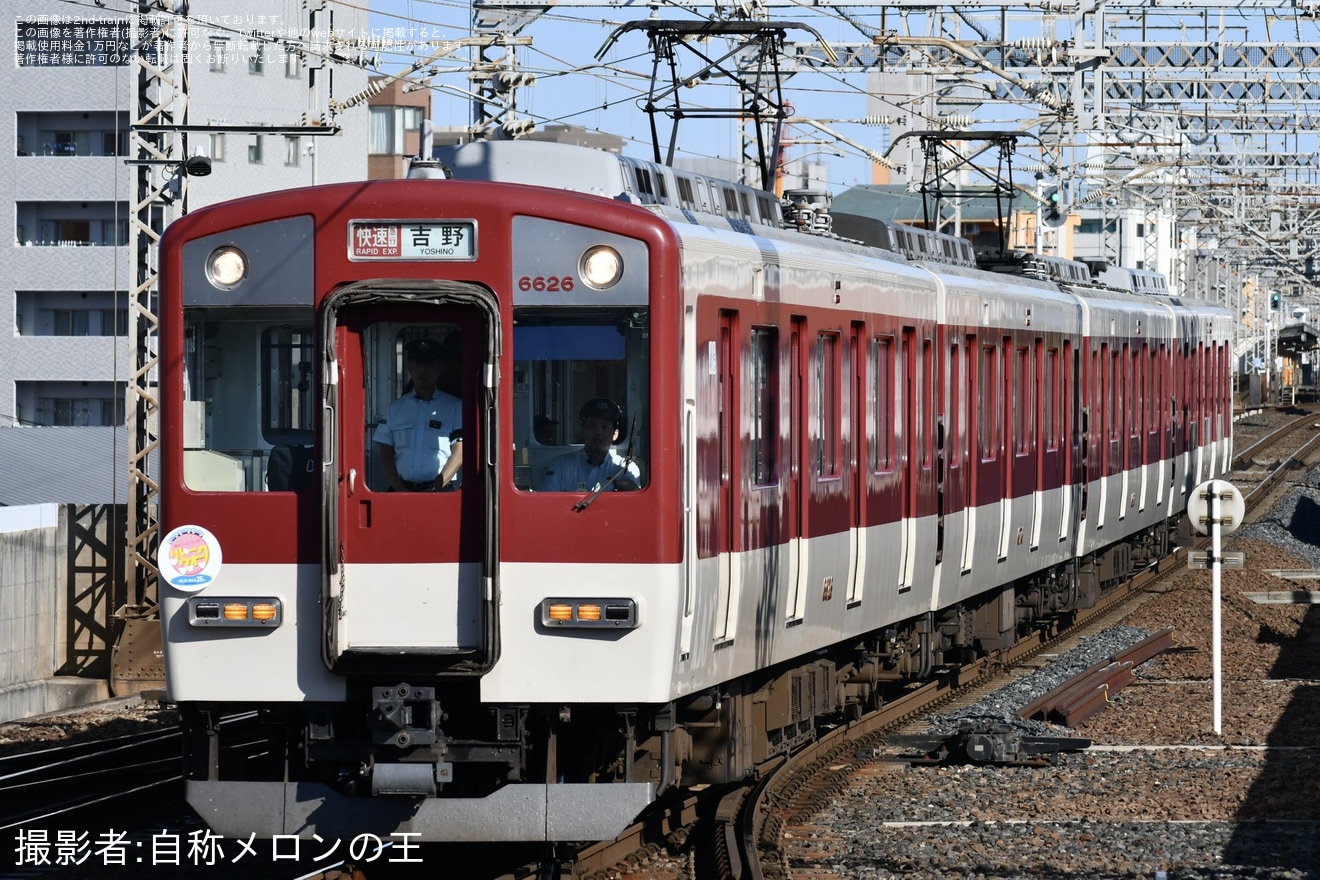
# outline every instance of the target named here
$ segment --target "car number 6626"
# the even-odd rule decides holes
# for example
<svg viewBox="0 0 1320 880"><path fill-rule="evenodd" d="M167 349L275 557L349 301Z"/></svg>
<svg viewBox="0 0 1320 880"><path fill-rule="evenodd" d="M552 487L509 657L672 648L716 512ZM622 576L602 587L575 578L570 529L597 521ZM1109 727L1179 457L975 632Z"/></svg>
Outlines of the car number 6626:
<svg viewBox="0 0 1320 880"><path fill-rule="evenodd" d="M517 282L518 289L522 291L539 291L549 292L572 291L574 287L574 280L572 276L520 276Z"/></svg>

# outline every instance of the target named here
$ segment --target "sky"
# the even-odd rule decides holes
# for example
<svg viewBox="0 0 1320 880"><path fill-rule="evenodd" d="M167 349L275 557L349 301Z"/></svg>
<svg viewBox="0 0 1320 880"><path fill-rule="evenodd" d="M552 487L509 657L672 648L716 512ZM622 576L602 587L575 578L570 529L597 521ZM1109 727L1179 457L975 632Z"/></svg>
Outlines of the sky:
<svg viewBox="0 0 1320 880"><path fill-rule="evenodd" d="M556 6L521 32L533 45L516 49L520 68L537 73L537 84L519 91L519 109L540 124L561 121L625 137L629 154L650 158L652 137L647 117L638 106L650 80L651 54L643 32L623 34L598 65L594 56L621 22L646 16L651 8ZM822 6L770 7L771 19L806 21L832 44L865 43L866 33L887 32L915 37L925 33L972 41L996 33L1000 14L1010 39L1061 41L1061 62L1056 83L1066 90L1072 83L1067 41L1077 36L1072 28L1094 26L1102 19L1092 14L1079 25L1065 14L1049 14L1024 2L1015 10L952 7L936 28L917 11L878 6L838 10ZM883 152L889 144L887 127L862 125L866 113L897 113L899 108L867 107L865 73L800 73L787 80L788 98L796 115L823 120L852 143L838 142L830 133L803 127L785 135L799 142L785 154L825 162L831 190L872 182L872 165L861 149ZM1251 41L1319 42L1316 20L1289 14L1285 3L1275 10L1152 9L1142 16L1126 12L1127 4L1105 17L1106 44L1122 52L1130 40L1180 46L1183 36ZM462 37L470 32L471 6L462 0L371 0L371 24L377 35L417 39ZM471 114L465 51L436 63L434 105L437 125L466 124ZM737 158L743 149L737 123L722 121L685 121L680 131L680 155ZM976 126L1020 130L1034 126L1043 105L987 103L974 110ZM1072 199L1082 198L1089 169L1099 166L1099 147L1093 156L1080 137L1061 156ZM684 101L731 107L738 102L733 88L709 84L681 92ZM1017 183L1030 185L1030 171L1040 169L1039 151L1020 140L1014 162ZM413 62L427 50L415 42L410 50L382 53L381 62L386 69ZM694 12L657 2L655 15L665 19L696 19ZM1215 113L1251 113L1252 107L1219 100ZM659 138L667 140L669 121L661 118ZM789 39L805 42L811 38L806 32L794 32ZM1167 109L1160 124L1175 124ZM1185 113L1209 112L1204 104ZM1215 74L1232 78L1233 70ZM1143 131L1133 137L1150 140Z"/></svg>
<svg viewBox="0 0 1320 880"><path fill-rule="evenodd" d="M646 17L648 9L557 7L519 33L532 41L532 46L514 48L519 68L536 73L536 84L518 91L518 111L539 123L564 123L599 130L626 138L625 153L650 158L653 140L648 117L640 107L652 74L652 57L644 32L623 33L599 63L595 56L622 22ZM373 36L411 42L411 46L380 54L380 66L390 73L428 56L422 39L457 39L470 33L470 12L467 3L429 0L371 0ZM795 113L825 119L870 149L883 149L883 130L845 121L859 120L866 115L865 75L857 71L846 76L807 72L789 78L787 98ZM466 72L467 49L435 62L433 110L436 125L465 125L473 112ZM830 182L838 186L870 182L870 163L857 151L835 146L817 131L803 129L787 133L802 142L790 149L787 156L829 163ZM685 120L679 132L680 156L736 158L741 152L741 136L735 120ZM733 107L738 101L736 89L712 79L699 88L682 90L683 107ZM860 43L866 39L856 28L836 18L795 12L774 18L807 21L831 41ZM692 12L674 8L656 13L663 19L697 20ZM669 141L669 119L657 118L661 142ZM793 31L789 38L795 42L812 40L806 31ZM712 46L707 51L716 58L728 50ZM697 63L694 56L685 56L684 71Z"/></svg>

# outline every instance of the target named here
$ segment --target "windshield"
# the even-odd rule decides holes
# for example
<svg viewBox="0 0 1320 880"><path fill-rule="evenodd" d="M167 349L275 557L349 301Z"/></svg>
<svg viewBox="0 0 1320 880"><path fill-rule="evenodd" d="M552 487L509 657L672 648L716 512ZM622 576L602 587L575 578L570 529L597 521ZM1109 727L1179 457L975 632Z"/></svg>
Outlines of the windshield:
<svg viewBox="0 0 1320 880"><path fill-rule="evenodd" d="M288 491L310 486L317 394L311 309L192 310L187 311L185 329L184 481L194 491Z"/></svg>
<svg viewBox="0 0 1320 880"><path fill-rule="evenodd" d="M586 311L530 307L516 309L513 335L515 484L518 489L540 491L591 491L600 485L606 490L644 487L649 479L644 463L649 451L649 334L647 310L636 308L596 308Z"/></svg>

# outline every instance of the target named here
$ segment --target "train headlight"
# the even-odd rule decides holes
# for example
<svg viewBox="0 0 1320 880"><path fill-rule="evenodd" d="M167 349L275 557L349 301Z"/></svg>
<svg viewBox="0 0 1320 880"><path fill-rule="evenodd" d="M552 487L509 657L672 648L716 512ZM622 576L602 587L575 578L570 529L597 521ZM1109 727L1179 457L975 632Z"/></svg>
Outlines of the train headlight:
<svg viewBox="0 0 1320 880"><path fill-rule="evenodd" d="M565 627L631 629L639 626L636 600L623 598L579 598L575 599L561 598L543 599L540 609L541 624L546 627Z"/></svg>
<svg viewBox="0 0 1320 880"><path fill-rule="evenodd" d="M614 248L603 245L596 245L584 252L579 262L579 271L583 281L591 287L598 289L608 289L620 280L623 270L623 261L621 256Z"/></svg>
<svg viewBox="0 0 1320 880"><path fill-rule="evenodd" d="M212 285L223 290L233 289L245 279L248 267L246 255L237 247L226 245L214 250L206 260L206 276Z"/></svg>

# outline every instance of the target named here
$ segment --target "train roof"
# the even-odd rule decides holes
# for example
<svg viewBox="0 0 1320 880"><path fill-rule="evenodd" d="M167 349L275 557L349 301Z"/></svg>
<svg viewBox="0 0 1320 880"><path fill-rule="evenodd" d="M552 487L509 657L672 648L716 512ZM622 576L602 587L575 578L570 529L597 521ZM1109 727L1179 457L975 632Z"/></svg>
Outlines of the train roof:
<svg viewBox="0 0 1320 880"><path fill-rule="evenodd" d="M654 208L723 219L742 232L750 232L753 226L782 228L784 217L779 201L773 194L749 186L614 153L576 145L538 141L516 140L476 142L442 148L435 152L435 163L414 163L410 176L433 176L432 165L437 164L447 176L462 180L477 180L537 185L596 195Z"/></svg>
<svg viewBox="0 0 1320 880"><path fill-rule="evenodd" d="M416 162L409 176L427 177L442 176L461 179L537 185L596 195L652 207L675 219L693 220L699 215L706 222L724 223L746 234L765 228L779 228L817 235L833 235L902 255L917 261L973 266L977 263L969 242L959 237L862 216L834 214L830 209L832 197L824 191L800 190L787 192L782 201L773 194L751 186L596 149L545 141L480 141L436 150L434 162Z"/></svg>
<svg viewBox="0 0 1320 880"><path fill-rule="evenodd" d="M438 149L435 156L446 177L463 180L475 180L536 185L596 195L611 199L630 200L630 186L625 181L619 155L601 150L548 141L480 141Z"/></svg>
<svg viewBox="0 0 1320 880"><path fill-rule="evenodd" d="M980 269L1050 282L1069 288L1109 289L1140 295L1169 296L1166 278L1158 272L1111 267L1100 273L1082 261L1018 251L1001 254L977 254L968 239L847 211L832 211L833 197L825 191L801 190L786 192L784 198L754 187L603 150L572 144L518 139L475 142L437 149L431 161L415 160L409 177L436 177L533 185L594 195L649 207L674 221L727 227L751 235L773 228L844 240L893 253L915 262L968 269Z"/></svg>
<svg viewBox="0 0 1320 880"><path fill-rule="evenodd" d="M1167 280L1163 274L1154 271L1112 266L1100 273L1099 280L1109 286L1134 293L1164 296L1170 294Z"/></svg>

